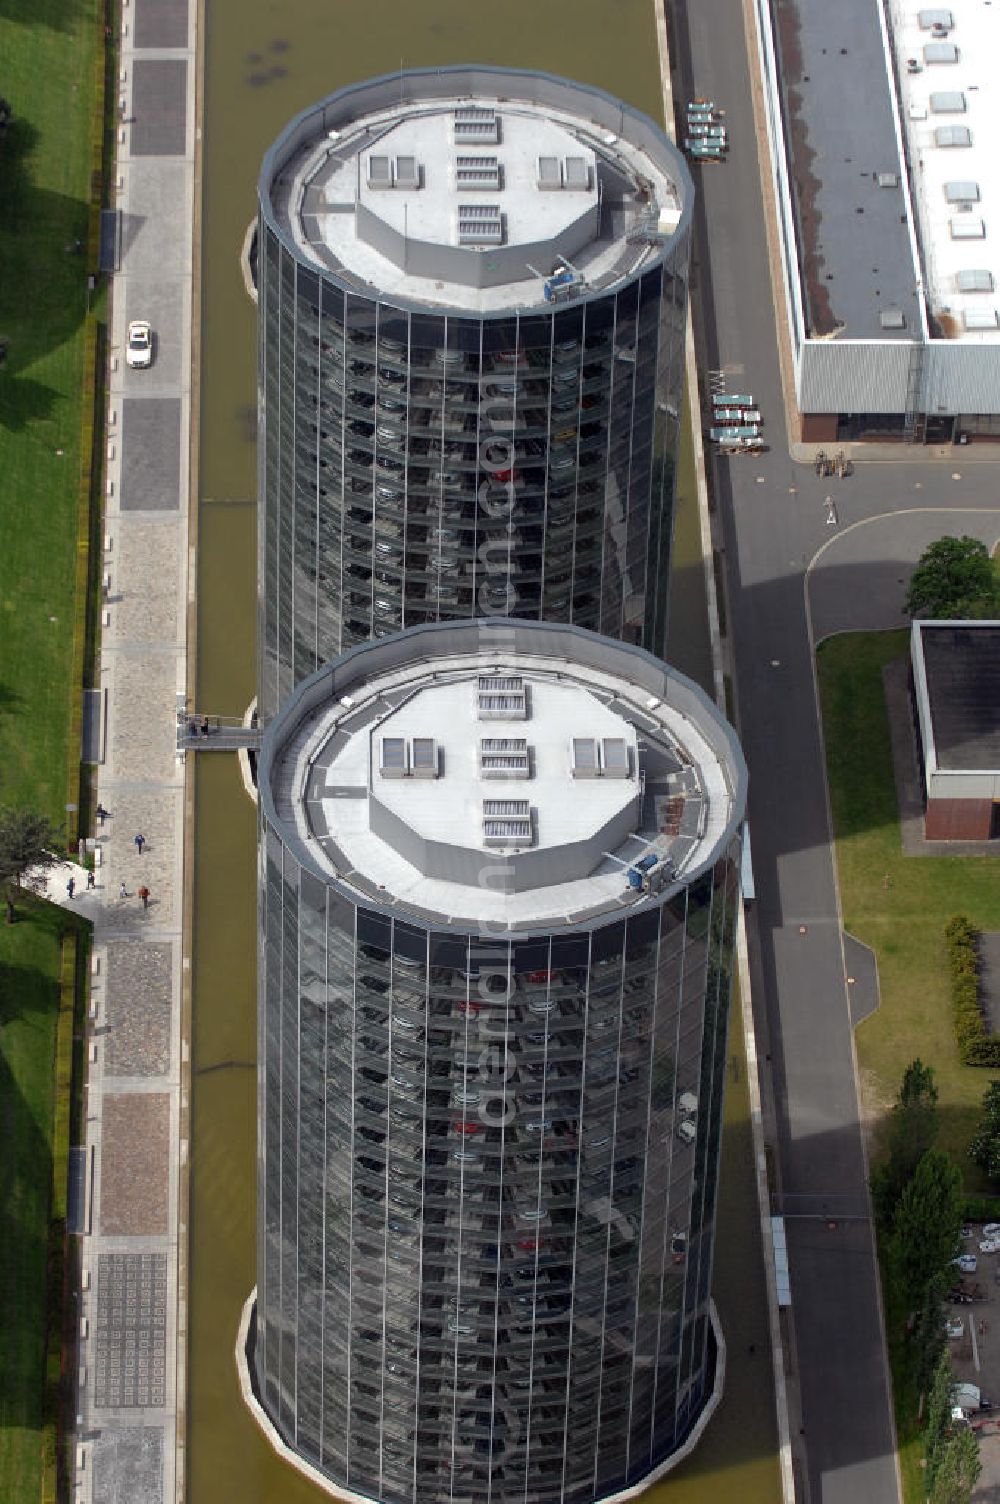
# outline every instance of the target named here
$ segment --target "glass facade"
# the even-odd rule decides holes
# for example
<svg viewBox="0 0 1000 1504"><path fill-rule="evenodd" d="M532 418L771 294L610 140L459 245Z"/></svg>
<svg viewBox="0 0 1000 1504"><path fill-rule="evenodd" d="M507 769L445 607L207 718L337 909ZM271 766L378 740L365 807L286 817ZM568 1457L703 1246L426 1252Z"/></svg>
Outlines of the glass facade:
<svg viewBox="0 0 1000 1504"><path fill-rule="evenodd" d="M261 1400L286 1440L345 1490L392 1501L471 1499L593 1500L639 1481L682 1442L712 1387L714 1354L707 1313L739 856L734 837L707 872L651 908L592 930L505 940L433 931L350 902L298 864L275 828L264 824L262 892L260 1226L256 1363Z"/></svg>
<svg viewBox="0 0 1000 1504"><path fill-rule="evenodd" d="M264 184L259 225L259 702L262 719L269 719L297 682L354 644L421 623L491 614L574 623L663 653L675 462L682 395L690 216L642 258L624 244L626 264L642 262L634 276L619 269L605 291L589 291L570 302L478 315L441 305L420 307L315 264L289 232ZM661 134L662 150L673 166L674 150Z"/></svg>
<svg viewBox="0 0 1000 1504"><path fill-rule="evenodd" d="M746 775L733 733L698 688L639 650L565 625L483 622L434 625L353 650L303 683L267 730L260 753L258 1267L254 1370L259 1403L286 1443L343 1491L392 1504L442 1504L451 1499L589 1504L649 1478L687 1438L714 1391L717 1350L710 1312L713 1239ZM643 726L641 789L632 824L629 878L570 915L557 885L511 890L512 904L530 893L534 918L459 920L496 870L485 851L477 888L457 891L450 918L430 907L430 868L395 892L347 858L347 838L323 812L349 800L357 828L373 839L345 770L358 767L372 807L380 719L446 680L471 685L482 664L526 665L525 720L454 720L444 753L444 780L464 799L458 764L483 725L535 738L530 763L543 758L548 697L576 681L613 701L621 724ZM601 791L566 776L558 798L587 812ZM518 788L535 791L539 822L552 819L542 763ZM635 856L645 843L673 855L661 884L636 880L660 858ZM428 797L412 780L404 793L412 811ZM582 816L559 839L583 841Z"/></svg>

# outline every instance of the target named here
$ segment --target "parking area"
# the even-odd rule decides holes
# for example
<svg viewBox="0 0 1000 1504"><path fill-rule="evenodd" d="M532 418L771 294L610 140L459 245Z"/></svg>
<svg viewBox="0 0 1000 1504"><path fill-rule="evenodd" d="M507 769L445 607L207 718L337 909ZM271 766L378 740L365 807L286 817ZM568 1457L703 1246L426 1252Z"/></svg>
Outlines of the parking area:
<svg viewBox="0 0 1000 1504"><path fill-rule="evenodd" d="M955 1336L950 1336L948 1343L957 1382L976 1386L995 1408L969 1416L979 1438L982 1473L973 1496L974 1504L1000 1499L1000 1227L995 1238L986 1234L993 1231L992 1225L969 1224L963 1243L963 1252L976 1260L976 1268L956 1273L953 1299L948 1304L948 1319Z"/></svg>

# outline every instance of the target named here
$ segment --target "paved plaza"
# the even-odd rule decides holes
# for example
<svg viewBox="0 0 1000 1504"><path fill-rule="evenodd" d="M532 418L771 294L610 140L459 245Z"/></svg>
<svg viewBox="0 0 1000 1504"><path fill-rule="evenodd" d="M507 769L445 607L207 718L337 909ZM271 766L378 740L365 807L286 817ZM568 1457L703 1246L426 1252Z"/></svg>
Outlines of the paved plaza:
<svg viewBox="0 0 1000 1504"><path fill-rule="evenodd" d="M188 535L196 6L192 0L136 0L123 11L116 205L122 212L122 265L113 283L99 700L101 727L97 795L107 817L92 832L97 857L93 889L83 868L64 863L46 875L48 895L92 919L94 936L85 1141L73 1155L74 1219L83 1232L74 1500L79 1504L171 1504L183 1482L183 1326L181 1180L186 1155L182 1095L181 1007L185 769L176 752L175 719L187 682ZM149 317L155 332L155 363L146 371L128 370L122 353L126 323L132 317Z"/></svg>

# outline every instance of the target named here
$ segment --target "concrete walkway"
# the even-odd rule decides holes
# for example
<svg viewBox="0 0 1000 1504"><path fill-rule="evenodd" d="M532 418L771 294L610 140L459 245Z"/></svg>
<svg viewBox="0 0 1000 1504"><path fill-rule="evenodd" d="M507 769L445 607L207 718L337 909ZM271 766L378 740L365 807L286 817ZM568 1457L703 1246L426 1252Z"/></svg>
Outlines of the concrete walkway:
<svg viewBox="0 0 1000 1504"><path fill-rule="evenodd" d="M94 947L86 1104L86 1169L74 1497L83 1504L167 1504L183 1496L184 1314L177 1287L185 1214L179 1193L187 1143L182 1138L182 947L185 766L176 749L176 711L185 694L188 587L188 514L197 8L193 0L124 0L115 204L122 214L122 265L113 281L104 573L110 575L103 613L99 687L107 694L107 737L97 792L108 817L93 833L100 856L92 892L79 868L74 898L65 891L69 868L48 874L52 897L94 920ZM155 333L155 363L146 371L128 370L123 353L127 321L148 317ZM141 886L150 890L148 909L137 896Z"/></svg>

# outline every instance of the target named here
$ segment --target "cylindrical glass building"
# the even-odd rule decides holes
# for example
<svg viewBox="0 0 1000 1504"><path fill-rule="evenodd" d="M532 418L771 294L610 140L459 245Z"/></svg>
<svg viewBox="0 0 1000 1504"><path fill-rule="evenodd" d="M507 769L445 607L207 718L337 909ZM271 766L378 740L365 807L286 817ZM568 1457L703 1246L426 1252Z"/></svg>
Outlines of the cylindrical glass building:
<svg viewBox="0 0 1000 1504"><path fill-rule="evenodd" d="M639 649L567 625L470 620L422 627L354 649L301 684L266 731L259 763L260 848L258 1289L250 1359L259 1413L277 1439L344 1494L405 1504L453 1500L593 1501L650 1480L689 1435L713 1392L717 1350L708 1308L745 773L736 737L698 687Z"/></svg>
<svg viewBox="0 0 1000 1504"><path fill-rule="evenodd" d="M692 188L683 159L654 121L600 91L533 71L464 67L402 72L339 91L292 121L264 159L259 186L259 710L265 722L297 682L353 644L416 624L492 613L571 622L663 652L674 474L682 386Z"/></svg>

